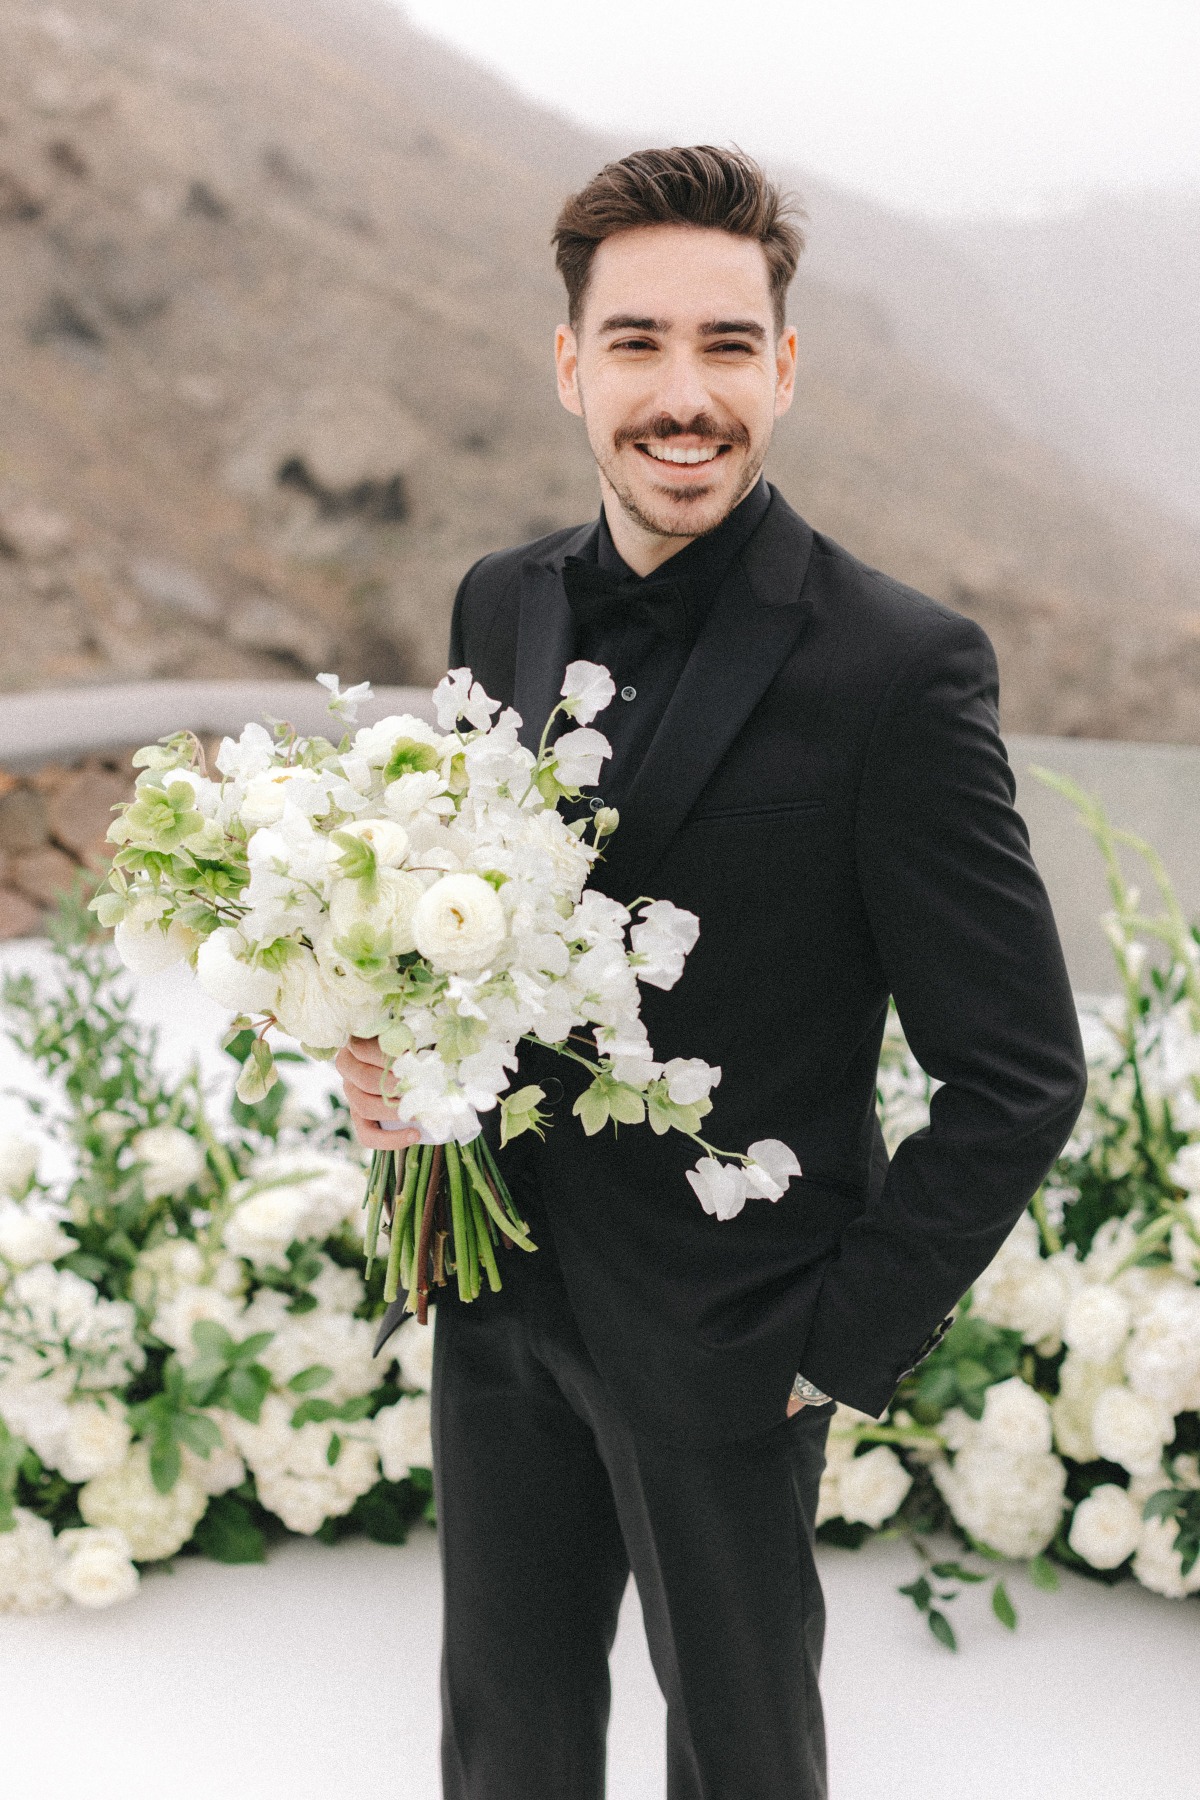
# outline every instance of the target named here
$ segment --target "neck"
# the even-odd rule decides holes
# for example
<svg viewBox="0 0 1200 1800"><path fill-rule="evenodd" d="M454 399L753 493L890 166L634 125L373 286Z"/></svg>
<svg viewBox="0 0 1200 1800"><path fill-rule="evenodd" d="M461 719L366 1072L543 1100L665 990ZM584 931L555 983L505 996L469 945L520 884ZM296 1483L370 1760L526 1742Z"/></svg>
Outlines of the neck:
<svg viewBox="0 0 1200 1800"><path fill-rule="evenodd" d="M695 536L663 535L653 531L626 511L614 489L601 472L600 479L605 517L614 546L625 563L638 575L644 577L651 574L665 562L695 540Z"/></svg>

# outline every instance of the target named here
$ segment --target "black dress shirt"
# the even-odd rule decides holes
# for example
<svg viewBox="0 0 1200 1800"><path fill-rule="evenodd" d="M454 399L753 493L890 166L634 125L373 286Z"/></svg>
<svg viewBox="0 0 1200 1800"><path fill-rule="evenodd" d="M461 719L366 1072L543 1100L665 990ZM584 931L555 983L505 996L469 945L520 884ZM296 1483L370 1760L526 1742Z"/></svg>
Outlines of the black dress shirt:
<svg viewBox="0 0 1200 1800"><path fill-rule="evenodd" d="M616 621L575 630L573 655L608 667L616 685L616 698L594 724L610 741L614 755L603 764L598 793L587 798L592 811L609 804L619 807L647 750L727 571L768 510L771 492L761 475L754 487L714 530L691 541L644 580L628 567L614 545L603 508L593 540L582 548L581 560L592 560L637 589L672 577L682 593L687 619L687 638L664 637L643 621Z"/></svg>

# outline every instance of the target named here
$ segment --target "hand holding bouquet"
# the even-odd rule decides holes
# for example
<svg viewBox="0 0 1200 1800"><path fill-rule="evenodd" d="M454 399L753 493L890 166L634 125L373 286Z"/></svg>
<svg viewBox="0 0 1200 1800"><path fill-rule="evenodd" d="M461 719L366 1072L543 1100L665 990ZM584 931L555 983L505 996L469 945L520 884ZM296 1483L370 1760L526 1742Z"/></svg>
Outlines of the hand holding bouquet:
<svg viewBox="0 0 1200 1800"><path fill-rule="evenodd" d="M610 673L596 664L572 662L536 756L518 742L519 715L488 697L466 668L450 672L434 692L438 730L412 715L392 716L334 742L255 724L223 742L211 777L194 734L183 732L136 753L137 792L108 832L117 849L107 888L92 904L131 969L149 970L187 959L208 995L238 1012L232 1030L257 1030L238 1088L247 1104L262 1098L276 1078L267 1032L278 1026L314 1057L331 1058L351 1037L378 1038L386 1063L384 1087L401 1123L420 1130L419 1146L375 1153L368 1182L367 1259L374 1261L382 1217L391 1218L385 1298L407 1287L410 1309L425 1318L430 1287L454 1273L463 1300L500 1285L496 1245L535 1249L481 1131L480 1115L500 1108L500 1143L545 1125L540 1086L509 1091L522 1039L547 1045L591 1072L572 1109L588 1135L617 1123L684 1132L705 1153L687 1176L706 1211L727 1220L753 1196L777 1200L800 1167L786 1144L764 1139L743 1155L714 1150L699 1133L721 1070L692 1057L657 1063L640 1015L639 983L671 989L700 930L696 917L666 901L638 901L629 909L586 885L617 816L611 808L569 823L558 810L596 782L611 746L590 723L614 696ZM343 693L332 675L330 710L352 720L367 686Z"/></svg>

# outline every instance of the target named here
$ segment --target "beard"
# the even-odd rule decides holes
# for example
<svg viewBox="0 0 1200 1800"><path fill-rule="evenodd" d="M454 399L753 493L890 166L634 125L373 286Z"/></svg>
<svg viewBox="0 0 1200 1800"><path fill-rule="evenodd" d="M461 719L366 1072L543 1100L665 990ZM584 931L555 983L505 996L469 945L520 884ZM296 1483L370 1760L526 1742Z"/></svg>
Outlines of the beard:
<svg viewBox="0 0 1200 1800"><path fill-rule="evenodd" d="M703 411L684 424L665 414L633 426L620 427L614 434L611 449L602 454L592 445L599 469L627 516L647 533L655 537L691 539L715 529L751 490L762 471L767 445L756 452L749 431L740 422L723 426ZM686 436L729 446L746 453L741 478L730 496L717 483L697 484L676 491L636 492L621 463L621 452L634 444Z"/></svg>

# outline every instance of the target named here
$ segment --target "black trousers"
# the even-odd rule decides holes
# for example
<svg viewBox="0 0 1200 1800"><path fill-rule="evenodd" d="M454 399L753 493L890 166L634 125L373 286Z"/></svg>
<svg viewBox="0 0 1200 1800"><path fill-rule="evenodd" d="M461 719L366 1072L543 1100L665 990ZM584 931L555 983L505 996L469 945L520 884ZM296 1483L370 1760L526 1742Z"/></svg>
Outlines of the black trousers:
<svg viewBox="0 0 1200 1800"><path fill-rule="evenodd" d="M542 1269L524 1279L508 1255L505 1288L466 1307L448 1295L438 1307L433 1396L435 1479L444 1590L442 1774L444 1800L603 1800L610 1693L608 1658L630 1569L638 1586L653 1667L667 1703L667 1800L825 1800L825 1736L817 1683L825 1612L811 1545L831 1407L805 1410L756 1439L697 1452L633 1430L614 1406L574 1325L563 1289Z"/></svg>

